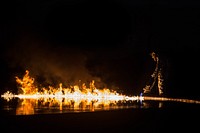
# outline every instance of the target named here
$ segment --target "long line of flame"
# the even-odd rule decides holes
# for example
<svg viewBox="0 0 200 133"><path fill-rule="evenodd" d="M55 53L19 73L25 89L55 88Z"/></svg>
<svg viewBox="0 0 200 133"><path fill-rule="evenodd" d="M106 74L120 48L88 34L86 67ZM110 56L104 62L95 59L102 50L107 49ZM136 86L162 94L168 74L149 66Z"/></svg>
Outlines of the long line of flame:
<svg viewBox="0 0 200 133"><path fill-rule="evenodd" d="M20 86L19 91L23 92L21 93L23 94L14 94L9 91L6 92L2 95L0 96L2 97L8 101L13 98L23 98L35 99L48 98L52 98L63 99L61 98L70 99L77 99L96 100L102 100L100 99L117 101L122 100L131 100L131 101L140 99L141 100L142 100L140 96L140 98L137 96L128 96L120 94L115 91L112 91L106 88L102 89L97 89L94 84L94 80L90 82L90 86L88 89L84 83L80 89L80 87L76 85L69 88L63 88L61 82L58 88L51 87L51 86L48 88L38 88L38 87L34 85L34 78L33 78L29 76L29 72L27 69L26 72L23 78L21 79L17 77L16 76L16 81Z"/></svg>

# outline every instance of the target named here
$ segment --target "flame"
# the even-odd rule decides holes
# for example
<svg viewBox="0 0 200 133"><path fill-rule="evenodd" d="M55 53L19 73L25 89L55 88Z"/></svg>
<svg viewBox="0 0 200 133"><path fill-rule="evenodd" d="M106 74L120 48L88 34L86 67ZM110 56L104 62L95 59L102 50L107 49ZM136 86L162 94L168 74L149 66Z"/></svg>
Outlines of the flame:
<svg viewBox="0 0 200 133"><path fill-rule="evenodd" d="M15 98L20 98L16 111L16 115L20 115L35 114L35 109L41 108L45 108L50 109L58 106L60 111L69 110L94 111L100 109L108 109L119 108L123 102L131 101L141 101L144 108L149 105L142 101L146 100L169 101L183 102L190 103L200 104L200 101L196 100L184 99L174 98L160 97L163 92L163 85L164 79L162 73L162 69L159 65L159 59L157 55L152 51L151 56L156 63L156 67L152 75L153 81L152 85L146 85L143 89L143 93L150 93L157 80L158 83L159 97L154 97L142 96L142 92L140 96L127 96L114 91L107 88L102 88L100 89L95 87L95 82L93 79L89 84L88 88L84 82L81 86L77 85L67 87L63 87L63 84L61 83L56 87L51 86L47 87L39 87L34 84L35 79L30 76L28 70L25 71L25 75L21 79L16 76L16 82L20 85L19 90L20 94L13 94L12 92L8 91L1 95L5 100L9 101ZM159 107L163 107L162 102L160 102Z"/></svg>
<svg viewBox="0 0 200 133"><path fill-rule="evenodd" d="M14 94L9 91L0 96L9 101L15 98L19 98L18 105L16 111L16 115L31 115L36 113L35 111L36 109L45 108L49 111L52 109L56 109L61 111L94 111L99 109L103 110L120 108L120 104L122 105L128 101L139 101L142 103L142 107L148 107L149 105L145 102L142 101L147 100L145 101L151 100L160 101L159 108L163 106L163 101L167 101L180 102L200 104L200 101L196 100L184 99L175 98L159 97L138 96L128 96L118 93L107 88L99 89L96 88L94 79L91 81L88 88L84 82L81 86L76 85L65 88L61 82L57 88L50 86L47 88L43 87L39 88L34 84L34 78L29 76L29 72L27 69L23 78L16 77L16 82L20 85L19 90L20 94ZM149 87L151 86L147 86L147 88Z"/></svg>
<svg viewBox="0 0 200 133"><path fill-rule="evenodd" d="M58 88L57 88L50 86L47 88L44 87L40 88L39 88L35 85L34 84L34 78L33 78L29 76L29 72L27 69L26 72L23 78L21 79L18 77L16 77L16 82L22 87L18 88L22 90L22 94L14 95L10 92L5 93L5 95L10 96L22 98L28 98L28 97L32 98L36 98L36 99L44 97L49 98L81 98L81 99L85 98L94 99L96 100L100 98L116 100L130 100L135 98L133 97L129 97L118 93L107 88L99 89L96 88L94 79L91 81L88 89L85 83L83 83L81 87L77 85L72 86L68 87L67 88L63 87L62 83L60 83Z"/></svg>
<svg viewBox="0 0 200 133"><path fill-rule="evenodd" d="M23 78L21 79L17 77L16 78L16 82L21 85L21 88L23 92L23 94L32 94L37 93L37 89L34 85L34 78L33 78L29 76L29 72L27 69L26 72Z"/></svg>
<svg viewBox="0 0 200 133"><path fill-rule="evenodd" d="M14 98L18 98L21 100L19 104L17 109L16 114L34 114L34 107L41 106L51 107L58 106L61 111L65 108L69 108L86 110L94 111L95 109L102 108L111 108L116 107L115 104L116 106L119 101L129 101L138 100L138 97L134 96L128 96L120 94L115 91L111 90L107 88L99 89L97 89L95 85L95 81L93 79L90 83L88 88L84 82L81 86L76 85L68 87L63 87L62 83L59 84L59 87L55 88L57 87L50 86L46 88L44 87L38 88L34 83L35 79L29 76L29 72L27 69L22 79L18 78L20 77L16 77L16 82L20 85L19 90L20 94L14 94L9 91L8 91L1 96L8 101L9 101Z"/></svg>

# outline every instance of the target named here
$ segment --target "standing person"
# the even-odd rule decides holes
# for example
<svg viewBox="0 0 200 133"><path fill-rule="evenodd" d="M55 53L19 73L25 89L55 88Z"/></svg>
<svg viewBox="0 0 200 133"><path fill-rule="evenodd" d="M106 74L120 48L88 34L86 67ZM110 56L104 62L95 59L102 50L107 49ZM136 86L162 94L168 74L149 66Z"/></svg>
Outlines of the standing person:
<svg viewBox="0 0 200 133"><path fill-rule="evenodd" d="M143 88L144 93L150 93L152 89L155 85L156 81L157 83L157 85L159 96L163 94L164 93L163 88L163 81L164 83L163 75L162 64L159 60L158 55L154 52L153 52L150 54L153 59L156 63L156 67L152 75L151 76L153 79L153 83L150 85L146 85L145 88Z"/></svg>

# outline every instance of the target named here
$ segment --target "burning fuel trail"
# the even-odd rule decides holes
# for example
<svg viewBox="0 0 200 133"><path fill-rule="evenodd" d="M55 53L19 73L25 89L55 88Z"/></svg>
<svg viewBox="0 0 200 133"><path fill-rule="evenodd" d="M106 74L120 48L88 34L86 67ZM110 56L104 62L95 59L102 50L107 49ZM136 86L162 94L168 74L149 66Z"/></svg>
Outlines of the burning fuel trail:
<svg viewBox="0 0 200 133"><path fill-rule="evenodd" d="M19 94L13 94L10 92L9 91L5 93L2 95L5 99L7 97L30 98L35 98L35 99L44 97L47 98L53 98L57 97L64 98L87 98L94 99L96 100L100 98L101 99L120 100L134 100L136 99L133 95L133 97L126 96L118 93L118 92L110 90L106 88L101 89L97 89L95 86L95 82L93 79L90 83L88 88L84 82L82 85L83 86L73 85L75 86L66 87L66 88L62 86L62 83L60 83L58 88L50 86L48 88L42 87L41 88L37 87L34 83L34 78L33 78L29 76L29 72L27 69L26 72L23 78L21 79L18 77L16 77L16 82L20 85L19 89L19 93L20 91L23 93Z"/></svg>
<svg viewBox="0 0 200 133"><path fill-rule="evenodd" d="M119 108L123 103L135 101L140 101L142 105L144 100L146 101L151 100L164 102L165 101L180 102L200 104L200 101L196 100L186 99L173 98L161 97L160 95L163 89L162 84L163 86L163 78L161 74L161 68L159 69L158 63L159 59L155 54L154 51L151 55L156 63L156 67L154 72L151 77L154 78L152 85L148 85L143 89L145 93L150 92L154 85L157 79L158 81L159 97L142 96L142 92L140 96L129 96L121 94L115 91L111 90L107 88L97 88L95 85L95 80L93 80L89 83L89 87L84 83L81 85L69 85L68 87L64 87L62 82L56 87L52 86L44 87L40 87L35 84L35 79L29 75L29 71L26 69L25 74L22 78L16 77L16 81L19 86L18 89L18 94L15 94L9 91L5 92L1 97L8 101L12 101L14 99L19 98L18 103L16 111L16 115L20 115L35 114L35 108L46 108L48 109L58 107L60 111L73 109L74 110L89 111L93 111L104 108L105 109L112 109Z"/></svg>
<svg viewBox="0 0 200 133"><path fill-rule="evenodd" d="M16 77L16 81L20 86L18 92L22 92L18 94L15 94L9 91L5 92L1 97L2 97L8 101L9 101L15 98L19 98L20 102L18 106L16 114L34 114L34 107L42 107L46 106L51 107L59 106L60 111L61 109L62 111L64 107L71 108L76 108L89 109L90 111L94 111L94 109L97 109L101 107L106 108L111 108L116 107L118 106L114 106L120 101L123 103L125 101L129 101L142 100L142 97L134 96L127 96L111 90L106 88L100 89L96 88L94 79L90 83L88 88L84 82L81 86L76 85L67 87L63 87L62 83L59 84L59 87L51 87L53 86L46 87L42 87L40 88L34 84L35 79L29 76L29 72L27 69L26 72L22 79L18 77Z"/></svg>

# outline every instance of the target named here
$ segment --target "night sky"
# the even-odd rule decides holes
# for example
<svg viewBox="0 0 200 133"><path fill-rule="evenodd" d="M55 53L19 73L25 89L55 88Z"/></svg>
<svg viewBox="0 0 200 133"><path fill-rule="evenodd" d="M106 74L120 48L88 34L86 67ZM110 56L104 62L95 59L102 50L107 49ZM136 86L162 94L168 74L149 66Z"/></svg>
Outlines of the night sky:
<svg viewBox="0 0 200 133"><path fill-rule="evenodd" d="M0 39L1 46L0 57L1 68L0 69L0 83L1 93L7 90L15 90L15 76L23 76L26 70L30 70L30 74L35 77L37 82L45 85L54 84L61 82L65 84L70 83L74 84L81 80L81 82L88 82L94 79L99 87L107 87L112 88L127 94L140 94L147 83L151 83L151 76L155 67L155 63L149 54L153 51L157 53L164 66L166 96L198 98L200 66L199 63L199 39L200 21L199 17L200 11L200 2L188 0L178 2L162 0L153 2L141 0L49 0L19 0L17 1L7 1L1 4Z"/></svg>

